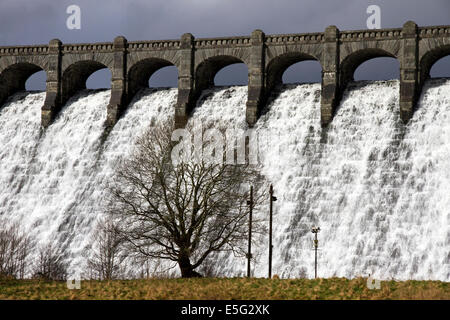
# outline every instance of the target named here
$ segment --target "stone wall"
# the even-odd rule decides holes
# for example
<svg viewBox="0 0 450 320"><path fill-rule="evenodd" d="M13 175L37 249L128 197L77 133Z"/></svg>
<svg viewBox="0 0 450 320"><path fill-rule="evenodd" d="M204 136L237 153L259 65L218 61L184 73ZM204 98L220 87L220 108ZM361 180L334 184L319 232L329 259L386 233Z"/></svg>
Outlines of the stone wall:
<svg viewBox="0 0 450 320"><path fill-rule="evenodd" d="M86 44L63 44L55 38L47 45L0 47L0 104L16 91L23 90L28 76L42 69L47 73L47 95L42 111L42 124L45 128L50 124L63 104L77 91L85 87L86 80L94 72L103 68L109 68L111 72L111 99L107 109L107 126L113 126L138 90L148 85L148 80L154 72L165 66L174 65L178 70L178 98L175 113L175 123L178 128L184 126L202 90L214 85L214 77L220 69L234 63L245 63L248 68L248 94L246 118L250 127L256 122L270 93L281 83L284 71L293 64L305 60L317 60L322 67L321 121L324 126L331 122L341 95L359 65L374 57L392 57L398 59L400 66L400 116L406 122L411 118L417 98L433 64L442 57L450 54L450 26L432 26L419 28L414 22L408 21L402 28L390 29L341 31L334 26L327 27L324 33L266 35L260 30L255 30L250 36L195 39L193 35L187 33L177 40L139 41L128 42L124 37L117 37L113 42Z"/></svg>

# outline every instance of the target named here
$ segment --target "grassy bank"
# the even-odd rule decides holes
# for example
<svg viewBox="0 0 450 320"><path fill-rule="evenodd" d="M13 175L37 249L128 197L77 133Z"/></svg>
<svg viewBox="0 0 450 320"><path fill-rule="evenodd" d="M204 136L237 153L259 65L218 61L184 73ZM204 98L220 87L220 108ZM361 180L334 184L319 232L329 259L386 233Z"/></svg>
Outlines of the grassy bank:
<svg viewBox="0 0 450 320"><path fill-rule="evenodd" d="M65 282L29 280L0 280L0 299L161 299L235 299L239 300L248 299L378 299L450 299L449 282L431 281L382 281L380 290L374 289L370 290L367 286L367 279L361 278L353 279L335 278L311 280L307 279L271 279L222 278L218 279L205 278L203 279L159 279L137 280L93 281L81 281L81 290L68 290Z"/></svg>

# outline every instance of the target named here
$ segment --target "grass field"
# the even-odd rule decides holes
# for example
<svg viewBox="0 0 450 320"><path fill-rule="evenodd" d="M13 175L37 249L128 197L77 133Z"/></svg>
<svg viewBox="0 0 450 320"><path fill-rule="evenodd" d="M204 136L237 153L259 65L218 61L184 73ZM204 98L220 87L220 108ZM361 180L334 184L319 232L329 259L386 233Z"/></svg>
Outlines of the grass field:
<svg viewBox="0 0 450 320"><path fill-rule="evenodd" d="M353 279L335 278L311 280L307 279L284 279L210 278L200 279L158 279L136 280L92 281L82 281L80 290L68 290L65 282L30 280L0 280L0 299L97 299L165 299L174 299L181 300L185 299L224 300L232 299L241 300L261 299L265 300L314 299L450 299L449 282L431 281L381 281L381 289L368 289L367 284L367 279L361 278Z"/></svg>

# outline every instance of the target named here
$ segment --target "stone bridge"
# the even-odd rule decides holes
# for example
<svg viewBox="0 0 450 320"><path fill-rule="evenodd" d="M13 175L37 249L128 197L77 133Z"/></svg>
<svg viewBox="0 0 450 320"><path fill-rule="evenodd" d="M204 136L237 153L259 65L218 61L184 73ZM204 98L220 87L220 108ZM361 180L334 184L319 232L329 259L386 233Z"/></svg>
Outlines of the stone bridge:
<svg viewBox="0 0 450 320"><path fill-rule="evenodd" d="M25 89L25 83L29 76L43 69L47 75L45 103L42 108L42 126L47 127L55 117L62 106L76 91L85 88L87 78L98 69L107 68L111 71L111 96L107 111L107 126L113 126L137 91L142 87L148 87L148 80L154 72L163 67L172 65L178 68L178 97L175 113L175 123L177 127L183 127L202 90L214 85L214 77L219 70L228 65L236 63L245 63L248 68L248 98L246 108L246 118L250 127L256 122L267 98L277 85L281 83L284 71L292 64L306 60L317 60L322 66L321 119L323 125L330 123L341 95L359 65L374 57L394 57L400 62L400 116L406 122L411 118L417 98L433 64L442 57L450 54L450 26L437 26L419 27L409 20L402 28L372 30L340 31L334 26L327 27L323 33L268 35L257 29L250 36L195 39L189 32L177 40L145 41L128 41L123 37L117 37L114 42L86 44L63 44L56 39L45 45L0 47L0 104L16 91Z"/></svg>

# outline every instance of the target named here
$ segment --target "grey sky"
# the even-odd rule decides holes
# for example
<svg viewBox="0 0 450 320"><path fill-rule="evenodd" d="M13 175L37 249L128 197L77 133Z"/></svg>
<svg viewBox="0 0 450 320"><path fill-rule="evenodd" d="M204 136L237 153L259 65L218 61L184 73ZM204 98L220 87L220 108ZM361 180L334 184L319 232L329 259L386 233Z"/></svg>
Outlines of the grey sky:
<svg viewBox="0 0 450 320"><path fill-rule="evenodd" d="M118 35L123 35L129 40L171 39L178 38L185 32L190 32L197 37L229 36L250 34L254 29L262 29L266 34L283 33L322 32L328 25L336 25L340 30L366 29L367 9L368 5L375 4L381 7L381 28L400 27L408 20L413 20L419 25L443 25L450 24L450 0L444 0L270 0L89 0L0 0L0 45L16 45L45 43L54 38L58 38L65 43L81 42L111 41ZM394 60L381 59L362 66L365 74L373 74L374 78L395 77L398 72L398 63ZM315 81L321 66L305 62L301 70L303 75L298 74L299 69L288 70L285 76L286 80ZM66 26L67 14L66 9L71 3L81 7L81 30L69 30ZM223 75L225 81L245 82L246 74L245 66L230 66L228 75ZM436 75L450 75L450 60L447 56L439 62ZM173 67L158 79L154 79L156 85L172 82L168 78L177 74ZM89 79L93 86L104 83L107 76L107 71L99 72L100 76ZM378 74L382 68L384 74Z"/></svg>

